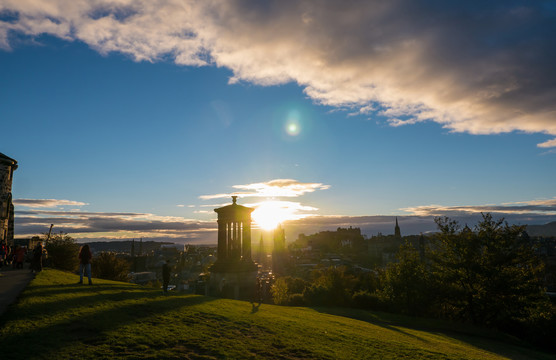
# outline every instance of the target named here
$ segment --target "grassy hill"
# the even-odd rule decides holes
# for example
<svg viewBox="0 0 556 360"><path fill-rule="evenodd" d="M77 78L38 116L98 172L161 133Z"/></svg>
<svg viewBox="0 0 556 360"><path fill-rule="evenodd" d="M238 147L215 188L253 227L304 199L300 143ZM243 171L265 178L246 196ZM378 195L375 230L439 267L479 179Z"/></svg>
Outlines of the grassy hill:
<svg viewBox="0 0 556 360"><path fill-rule="evenodd" d="M125 283L97 280L93 286L77 285L78 276L54 270L45 270L36 277L25 291L17 304L11 306L0 319L0 359L28 359L43 358L54 359L103 358L156 359L392 359L553 359L550 355L517 346L498 334L442 322L350 309L319 309L284 307L263 304L255 309L250 303L192 295L172 294L164 297L160 291Z"/></svg>

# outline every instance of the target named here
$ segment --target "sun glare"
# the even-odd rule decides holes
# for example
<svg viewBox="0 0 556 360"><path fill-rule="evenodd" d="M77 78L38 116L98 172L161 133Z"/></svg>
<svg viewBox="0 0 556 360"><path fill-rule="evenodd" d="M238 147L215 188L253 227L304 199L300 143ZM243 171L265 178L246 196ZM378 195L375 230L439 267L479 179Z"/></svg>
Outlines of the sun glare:
<svg viewBox="0 0 556 360"><path fill-rule="evenodd" d="M288 220L296 219L296 215L294 213L295 210L287 206L280 201L266 201L259 204L253 212L252 214L252 218L257 225L261 228L265 230L272 230L276 228L278 224Z"/></svg>
<svg viewBox="0 0 556 360"><path fill-rule="evenodd" d="M300 126L297 120L293 119L291 119L286 123L286 127L285 129L287 134L291 136L298 136L301 130Z"/></svg>

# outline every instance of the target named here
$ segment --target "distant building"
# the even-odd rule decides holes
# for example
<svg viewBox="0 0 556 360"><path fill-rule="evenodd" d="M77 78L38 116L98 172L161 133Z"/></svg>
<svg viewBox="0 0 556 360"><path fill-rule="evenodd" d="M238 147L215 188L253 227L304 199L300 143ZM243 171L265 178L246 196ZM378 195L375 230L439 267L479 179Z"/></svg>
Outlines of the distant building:
<svg viewBox="0 0 556 360"><path fill-rule="evenodd" d="M272 265L272 269L274 274L279 275L284 275L285 265L286 267L287 253L285 232L280 223L273 233L273 240Z"/></svg>
<svg viewBox="0 0 556 360"><path fill-rule="evenodd" d="M384 235L380 233L368 239L368 253L372 260L377 265L385 265L396 260L396 253L398 252L399 248L407 239L402 238L401 234L401 230L396 216L395 220L394 235Z"/></svg>
<svg viewBox="0 0 556 360"><path fill-rule="evenodd" d="M44 241L41 237L37 236L34 236L30 238L14 238L13 243L14 246L26 247L28 249L34 249L38 243Z"/></svg>
<svg viewBox="0 0 556 360"><path fill-rule="evenodd" d="M12 201L12 188L13 172L18 168L17 161L1 153L0 154L0 241L13 246L14 232L14 207Z"/></svg>
<svg viewBox="0 0 556 360"><path fill-rule="evenodd" d="M396 216L395 227L395 231L394 235L396 239L401 239L401 233L400 228L398 224L398 220Z"/></svg>

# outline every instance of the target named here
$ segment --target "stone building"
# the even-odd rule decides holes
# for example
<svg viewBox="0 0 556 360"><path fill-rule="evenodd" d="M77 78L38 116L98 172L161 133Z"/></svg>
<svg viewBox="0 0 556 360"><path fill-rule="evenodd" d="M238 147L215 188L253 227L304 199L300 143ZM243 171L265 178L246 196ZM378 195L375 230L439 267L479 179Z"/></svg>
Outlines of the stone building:
<svg viewBox="0 0 556 360"><path fill-rule="evenodd" d="M14 170L18 168L17 161L1 153L0 154L0 242L4 242L10 245L13 245L14 233L14 207L12 201L12 183Z"/></svg>
<svg viewBox="0 0 556 360"><path fill-rule="evenodd" d="M206 290L208 295L239 299L250 299L253 295L257 274L257 265L251 258L251 214L254 209L237 204L237 197L232 195L233 204L213 210L218 214L218 236L217 259L210 269L210 276L209 285Z"/></svg>

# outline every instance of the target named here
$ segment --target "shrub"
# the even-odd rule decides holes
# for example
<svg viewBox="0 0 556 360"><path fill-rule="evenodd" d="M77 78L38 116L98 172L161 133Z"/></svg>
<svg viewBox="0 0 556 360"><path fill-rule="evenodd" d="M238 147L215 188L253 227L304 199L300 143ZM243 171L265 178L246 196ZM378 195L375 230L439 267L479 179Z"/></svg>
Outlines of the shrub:
<svg viewBox="0 0 556 360"><path fill-rule="evenodd" d="M52 236L51 237L46 244L46 248L51 267L68 271L74 271L77 269L79 262L78 256L79 250L79 246L72 237L62 232L59 233Z"/></svg>
<svg viewBox="0 0 556 360"><path fill-rule="evenodd" d="M294 294L292 294L289 298L289 305L294 306L304 306L305 304L305 302L302 294L298 293Z"/></svg>
<svg viewBox="0 0 556 360"><path fill-rule="evenodd" d="M352 299L352 304L354 307L366 309L377 310L384 311L388 309L388 301L381 294L377 292L371 293L366 290L362 290L353 294Z"/></svg>
<svg viewBox="0 0 556 360"><path fill-rule="evenodd" d="M125 259L117 257L116 254L109 252L103 252L93 257L92 262L92 273L94 277L110 280L119 281L128 281L129 263Z"/></svg>
<svg viewBox="0 0 556 360"><path fill-rule="evenodd" d="M302 279L288 276L284 277L281 277L276 280L271 289L272 294L273 298L275 304L280 305L290 305L301 306L303 303L302 294L308 283ZM292 296L298 295L294 301L297 303L293 304L292 301ZM301 300L298 298L301 297Z"/></svg>
<svg viewBox="0 0 556 360"><path fill-rule="evenodd" d="M308 305L323 306L349 306L351 301L352 296L357 280L354 276L347 271L347 267L336 267L338 268L331 267L318 270L313 273L314 280L312 284L303 291L304 300Z"/></svg>

